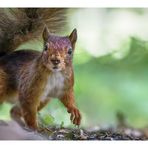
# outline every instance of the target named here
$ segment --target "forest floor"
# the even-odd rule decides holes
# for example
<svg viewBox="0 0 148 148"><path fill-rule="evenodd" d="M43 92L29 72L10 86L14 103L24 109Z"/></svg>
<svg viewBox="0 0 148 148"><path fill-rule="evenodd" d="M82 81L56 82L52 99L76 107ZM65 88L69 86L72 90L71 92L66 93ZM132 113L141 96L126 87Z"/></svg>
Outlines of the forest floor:
<svg viewBox="0 0 148 148"><path fill-rule="evenodd" d="M122 128L117 130L113 129L99 130L89 131L84 129L74 128L76 129L67 128L63 128L49 127L40 132L43 135L49 140L147 140L147 132L128 128Z"/></svg>
<svg viewBox="0 0 148 148"><path fill-rule="evenodd" d="M95 127L90 128L86 128L84 129L79 127L71 128L66 128L62 125L64 124L53 126L55 125L49 126L50 125L39 124L39 128L37 133L37 131L33 131L27 128L28 127L21 126L16 122L12 120L7 122L2 120L0 120L0 140L109 140L107 141L112 140L110 141L117 140L148 140L148 127L144 128L138 129L131 127L125 122L125 118L122 114L118 114L117 117L117 123L116 127L105 128L97 126Z"/></svg>
<svg viewBox="0 0 148 148"><path fill-rule="evenodd" d="M98 127L90 129L84 129L76 127L77 128L68 128L60 127L54 126L56 127L50 126L47 128L42 128L44 129L40 131L40 134L47 138L45 139L52 140L148 140L148 128L137 129L129 126L126 122L124 115L121 113L117 113L117 123L118 123L116 127L109 128L103 129L105 128Z"/></svg>
<svg viewBox="0 0 148 148"><path fill-rule="evenodd" d="M96 126L96 127L84 129L79 127L71 128L66 128L60 125L53 126L43 126L43 125L37 130L39 131L33 131L30 129L26 127L21 126L17 123L14 121L8 121L8 122L1 120L0 123L0 140L113 140L147 140L148 138L148 128L138 129L133 128L128 126L123 125L125 124L120 124L115 128L106 128L106 129L99 127Z"/></svg>

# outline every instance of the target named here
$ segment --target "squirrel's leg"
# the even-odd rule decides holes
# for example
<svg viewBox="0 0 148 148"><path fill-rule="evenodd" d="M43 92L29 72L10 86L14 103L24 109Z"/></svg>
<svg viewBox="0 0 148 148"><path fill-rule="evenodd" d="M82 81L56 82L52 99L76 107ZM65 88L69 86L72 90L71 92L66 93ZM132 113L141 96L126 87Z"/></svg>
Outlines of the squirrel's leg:
<svg viewBox="0 0 148 148"><path fill-rule="evenodd" d="M37 109L39 111L43 109L41 108L43 108L48 104L51 99L52 98L49 98L45 99L45 100L40 102L40 104Z"/></svg>
<svg viewBox="0 0 148 148"><path fill-rule="evenodd" d="M24 122L21 120L22 114L21 108L17 105L15 105L11 110L10 112L11 116L12 120L13 119L22 126L25 126Z"/></svg>
<svg viewBox="0 0 148 148"><path fill-rule="evenodd" d="M73 124L78 125L80 125L81 121L81 115L79 111L75 105L74 97L73 90L68 91L70 92L66 92L62 98L60 98L60 100L64 105L67 109L68 113L70 113L71 114L70 118Z"/></svg>
<svg viewBox="0 0 148 148"><path fill-rule="evenodd" d="M38 98L31 98L33 97L29 98L29 97L27 98L23 97L23 94L22 96L20 95L19 99L22 111L23 119L24 117L25 122L29 128L36 130L38 128L37 119L37 108L39 105L39 103Z"/></svg>
<svg viewBox="0 0 148 148"><path fill-rule="evenodd" d="M23 106L23 116L26 123L29 128L33 129L37 129L38 128L37 119L37 107L27 106L28 107Z"/></svg>

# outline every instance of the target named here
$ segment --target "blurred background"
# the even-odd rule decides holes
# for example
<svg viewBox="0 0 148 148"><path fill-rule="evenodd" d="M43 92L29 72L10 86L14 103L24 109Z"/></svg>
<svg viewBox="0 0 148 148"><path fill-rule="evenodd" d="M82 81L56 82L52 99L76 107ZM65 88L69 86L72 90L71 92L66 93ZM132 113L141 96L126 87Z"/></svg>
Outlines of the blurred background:
<svg viewBox="0 0 148 148"><path fill-rule="evenodd" d="M117 114L123 114L128 125L137 128L141 128L148 127L148 9L107 9L103 8L93 9L68 9L68 26L62 34L69 34L76 27L78 31L78 41L76 47L74 58L75 84L75 91L76 103L82 114L83 118L82 123L82 127L88 128L102 126L102 127L115 126L117 125ZM69 115L58 99L53 99L45 109L41 113L43 120L47 123L73 127L69 119ZM0 119L10 120L9 114L10 104L4 104L0 106ZM36 43L28 43L19 48L30 48L40 50L42 50L42 42L38 42Z"/></svg>

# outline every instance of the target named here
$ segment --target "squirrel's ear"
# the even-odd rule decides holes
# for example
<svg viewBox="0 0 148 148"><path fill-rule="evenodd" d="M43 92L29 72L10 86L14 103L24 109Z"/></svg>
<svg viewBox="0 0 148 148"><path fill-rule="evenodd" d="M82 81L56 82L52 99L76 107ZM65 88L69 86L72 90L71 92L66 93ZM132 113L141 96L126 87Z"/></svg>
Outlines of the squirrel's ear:
<svg viewBox="0 0 148 148"><path fill-rule="evenodd" d="M44 41L47 41L50 33L49 32L48 28L45 26L43 32L42 36L43 36Z"/></svg>
<svg viewBox="0 0 148 148"><path fill-rule="evenodd" d="M77 30L75 28L70 35L69 38L72 44L73 46L77 40Z"/></svg>

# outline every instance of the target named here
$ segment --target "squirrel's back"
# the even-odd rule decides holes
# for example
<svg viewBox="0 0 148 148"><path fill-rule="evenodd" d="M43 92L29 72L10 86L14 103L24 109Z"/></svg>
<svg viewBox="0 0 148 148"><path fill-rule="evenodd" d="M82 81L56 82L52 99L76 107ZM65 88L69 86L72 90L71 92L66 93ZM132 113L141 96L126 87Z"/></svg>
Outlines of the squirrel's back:
<svg viewBox="0 0 148 148"><path fill-rule="evenodd" d="M9 53L5 55L0 58L0 67L8 67L6 66L10 67L15 66L17 66L15 67L20 66L35 59L37 57L41 55L41 52L35 50L31 50L27 49L28 50L20 50L10 53Z"/></svg>
<svg viewBox="0 0 148 148"><path fill-rule="evenodd" d="M23 65L29 63L27 62L31 62L36 58L42 54L38 51L32 50L18 50L20 51L16 51L5 55L0 58L0 68L1 68L7 73L11 75L13 75L13 73L17 73L19 71L19 67L21 68Z"/></svg>
<svg viewBox="0 0 148 148"><path fill-rule="evenodd" d="M25 65L29 64L30 66L32 62L33 64L33 60L39 57L40 57L41 53L41 52L33 50L20 50L18 51L14 51L16 52L9 53L5 55L0 58L0 70L4 72L5 73L5 77L7 78L7 83L9 83L9 88L13 88L14 90L17 89L18 85L18 82L20 70L22 70L24 66L25 69ZM0 72L0 75L2 78L1 74ZM1 86L2 84L2 83L0 84ZM7 76L6 75L7 73Z"/></svg>

